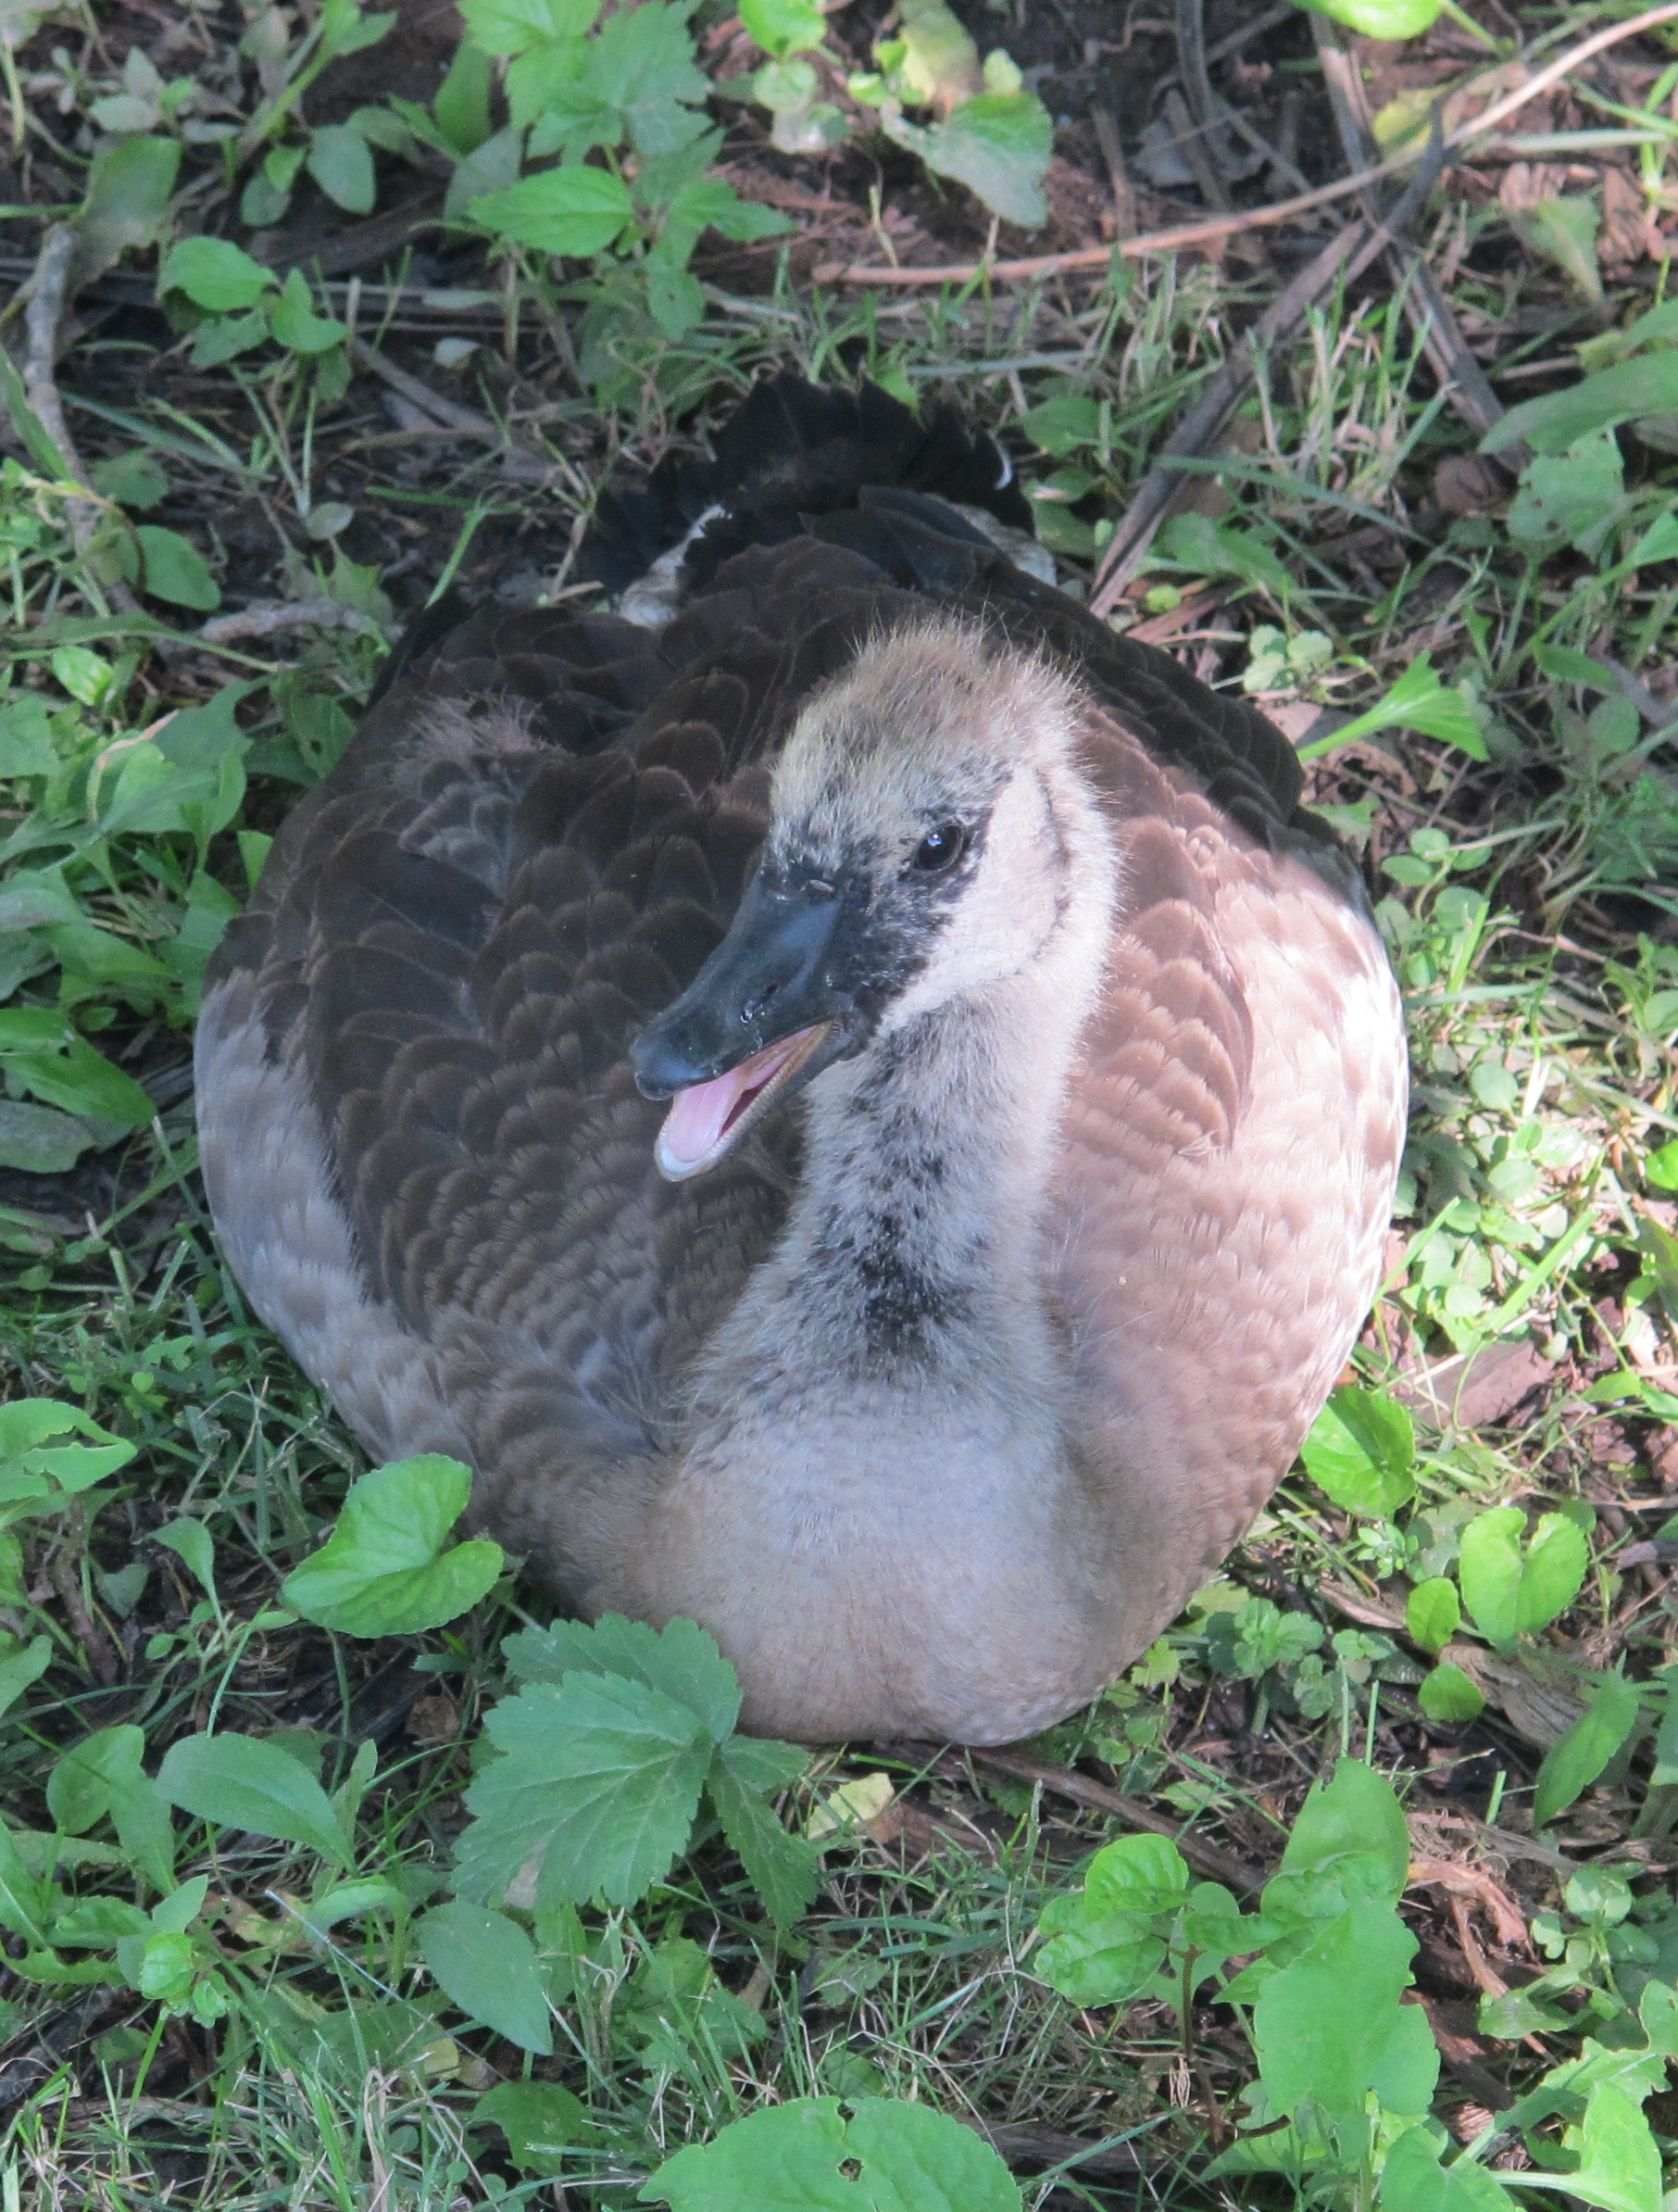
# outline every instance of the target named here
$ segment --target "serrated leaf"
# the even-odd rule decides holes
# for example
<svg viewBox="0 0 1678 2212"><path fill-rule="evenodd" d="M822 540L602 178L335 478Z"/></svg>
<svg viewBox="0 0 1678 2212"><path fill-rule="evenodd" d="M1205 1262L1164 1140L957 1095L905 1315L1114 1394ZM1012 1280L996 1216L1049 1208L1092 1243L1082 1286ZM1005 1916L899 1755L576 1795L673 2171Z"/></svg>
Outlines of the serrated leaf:
<svg viewBox="0 0 1678 2212"><path fill-rule="evenodd" d="M504 1569L504 1553L495 1542L478 1539L444 1550L445 1539L470 1502L471 1473L462 1463L442 1455L428 1454L387 1464L359 1478L350 1489L330 1540L287 1578L282 1589L284 1601L306 1617L346 1634L363 1637L419 1633L453 1620L481 1600Z"/></svg>
<svg viewBox="0 0 1678 2212"><path fill-rule="evenodd" d="M157 286L160 296L178 290L198 306L219 315L252 308L266 292L278 286L276 275L229 241L200 236L182 240L167 253L158 272Z"/></svg>
<svg viewBox="0 0 1678 2212"><path fill-rule="evenodd" d="M1041 226L1047 214L1041 186L1053 151L1053 125L1047 111L1034 94L1023 92L1010 96L983 93L966 100L945 120L923 128L885 113L882 127L895 142L918 154L930 170L966 184L998 216L1030 230Z"/></svg>
<svg viewBox="0 0 1678 2212"><path fill-rule="evenodd" d="M376 175L370 150L363 135L346 123L319 127L311 132L307 157L308 172L328 198L347 212L361 215L371 213L376 202Z"/></svg>
<svg viewBox="0 0 1678 2212"><path fill-rule="evenodd" d="M1303 1445L1302 1455L1309 1476L1337 1505L1368 1517L1391 1517L1414 1493L1414 1430L1409 1411L1386 1392L1348 1385L1334 1391Z"/></svg>
<svg viewBox="0 0 1678 2212"><path fill-rule="evenodd" d="M741 1700L737 1676L709 1633L694 1621L677 1617L661 1630L616 1614L606 1614L594 1622L557 1621L543 1629L525 1629L503 1640L502 1655L510 1671L521 1681L557 1683L574 1673L620 1677L656 1690L693 1712L717 1744L727 1740L737 1723ZM791 1748L765 1741L754 1752L779 1760ZM777 1778L751 1786L768 1788L782 1786Z"/></svg>
<svg viewBox="0 0 1678 2212"><path fill-rule="evenodd" d="M220 590L203 558L183 535L166 527L142 523L133 532L140 554L139 572L135 579L145 592L169 603L201 611L212 611L220 605Z"/></svg>
<svg viewBox="0 0 1678 2212"><path fill-rule="evenodd" d="M176 1741L166 1755L157 1780L168 1802L196 1817L225 1828L241 1829L304 1846L346 1870L353 1866L353 1855L323 1790L304 1766L273 1743L234 1734L201 1734Z"/></svg>
<svg viewBox="0 0 1678 2212"><path fill-rule="evenodd" d="M668 2160L644 2184L636 2202L667 2205L674 2212L1021 2212L1021 2193L997 2154L971 2130L924 2105L868 2097L799 2099L754 2113L725 2127L709 2144L688 2146Z"/></svg>
<svg viewBox="0 0 1678 2212"><path fill-rule="evenodd" d="M1535 1829L1543 1829L1584 1792L1598 1777L1630 1736L1640 1716L1642 1701L1636 1685L1617 1675L1609 1677L1594 1690L1585 1712L1548 1751L1540 1767L1535 1786L1533 1818Z"/></svg>
<svg viewBox="0 0 1678 2212"><path fill-rule="evenodd" d="M573 163L524 179L509 189L480 195L469 203L467 212L472 220L512 242L542 252L584 258L606 250L634 215L629 189L619 178L602 170Z"/></svg>
<svg viewBox="0 0 1678 2212"><path fill-rule="evenodd" d="M488 2026L522 2049L545 2057L553 2054L552 2031L536 1949L525 1930L504 1914L457 1901L434 1908L419 1922L416 1932L427 1967L442 1989L463 2012Z"/></svg>
<svg viewBox="0 0 1678 2212"><path fill-rule="evenodd" d="M516 56L536 44L578 39L589 30L598 17L601 0L460 0L460 12L477 45L491 56Z"/></svg>
<svg viewBox="0 0 1678 2212"><path fill-rule="evenodd" d="M820 1870L818 1854L805 1839L789 1832L763 1794L754 1776L761 1770L751 1755L751 1739L734 1739L716 1750L706 1786L730 1842L776 1926L789 1928L807 1912L820 1889ZM775 1746L778 1751L791 1752L791 1746Z"/></svg>
<svg viewBox="0 0 1678 2212"><path fill-rule="evenodd" d="M501 1757L487 1764L466 1794L475 1816L457 1844L457 1892L474 1903L503 1895L524 1869L535 1866L535 1896L540 1903L582 1903L598 1894L612 1904L634 1904L665 1875L689 1838L713 1742L695 1712L645 1684L618 1677L571 1673L558 1685L534 1684L494 1707L485 1727Z"/></svg>

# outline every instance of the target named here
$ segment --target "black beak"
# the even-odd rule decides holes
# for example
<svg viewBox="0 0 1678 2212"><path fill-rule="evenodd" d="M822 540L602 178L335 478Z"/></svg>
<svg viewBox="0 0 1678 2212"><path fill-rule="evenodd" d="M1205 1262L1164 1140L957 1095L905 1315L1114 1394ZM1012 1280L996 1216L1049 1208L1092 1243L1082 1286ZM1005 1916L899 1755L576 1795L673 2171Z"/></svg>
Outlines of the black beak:
<svg viewBox="0 0 1678 2212"><path fill-rule="evenodd" d="M846 902L825 882L770 882L760 873L751 880L729 931L687 990L641 1033L630 1049L636 1087L648 1099L660 1100L726 1073L771 1045L816 1024L832 1024L820 1045L799 1066L799 1086L841 1055L851 1040L857 1009L852 995L837 987L831 971Z"/></svg>

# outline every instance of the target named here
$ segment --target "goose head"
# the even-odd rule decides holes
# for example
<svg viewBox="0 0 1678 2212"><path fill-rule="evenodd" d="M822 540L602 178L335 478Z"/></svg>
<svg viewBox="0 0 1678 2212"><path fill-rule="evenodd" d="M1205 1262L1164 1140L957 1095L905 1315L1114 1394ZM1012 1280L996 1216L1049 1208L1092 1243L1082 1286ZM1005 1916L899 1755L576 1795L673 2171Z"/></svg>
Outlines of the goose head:
<svg viewBox="0 0 1678 2212"><path fill-rule="evenodd" d="M644 1096L673 1101L657 1140L657 1163L666 1178L681 1181L714 1166L753 1125L837 1061L864 1053L919 1021L1022 974L1059 934L1082 883L1107 876L1104 833L1075 761L1081 703L1071 683L1034 659L987 640L972 627L945 622L899 633L876 642L799 713L774 771L765 847L729 930L690 987L635 1039L631 1064Z"/></svg>

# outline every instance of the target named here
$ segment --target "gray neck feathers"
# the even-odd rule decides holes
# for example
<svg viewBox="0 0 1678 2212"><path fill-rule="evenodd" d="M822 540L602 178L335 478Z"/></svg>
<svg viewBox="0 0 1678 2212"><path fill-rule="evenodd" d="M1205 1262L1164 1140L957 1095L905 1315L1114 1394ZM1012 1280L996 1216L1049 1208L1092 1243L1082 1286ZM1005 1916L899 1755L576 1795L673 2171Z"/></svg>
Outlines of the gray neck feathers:
<svg viewBox="0 0 1678 2212"><path fill-rule="evenodd" d="M1052 919L1033 956L1012 974L938 1002L936 961L861 1057L829 1070L808 1092L806 1160L800 1190L780 1244L711 1346L698 1387L701 1424L714 1451L724 1413L781 1402L814 1427L824 1401L845 1410L942 1389L995 1404L1057 1403L1058 1361L1041 1291L1040 1243L1069 1074L1099 984L1114 898L1114 863L1106 827L1079 773L1064 765L1044 777L1063 875Z"/></svg>

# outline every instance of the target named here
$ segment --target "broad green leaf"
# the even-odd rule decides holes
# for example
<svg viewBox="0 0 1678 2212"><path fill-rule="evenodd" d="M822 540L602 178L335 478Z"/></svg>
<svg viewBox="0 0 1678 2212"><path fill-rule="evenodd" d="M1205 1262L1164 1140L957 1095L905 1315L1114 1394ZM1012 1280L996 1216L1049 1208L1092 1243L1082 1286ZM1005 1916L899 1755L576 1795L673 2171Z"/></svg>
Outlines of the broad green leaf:
<svg viewBox="0 0 1678 2212"><path fill-rule="evenodd" d="M1482 440L1482 451L1497 452L1521 440L1540 454L1560 454L1584 437L1640 416L1678 412L1678 351L1661 351L1606 369L1566 389L1512 407Z"/></svg>
<svg viewBox="0 0 1678 2212"><path fill-rule="evenodd" d="M1340 747L1390 726L1409 729L1454 745L1479 761L1487 759L1484 743L1467 700L1456 690L1443 685L1432 668L1430 656L1424 651L1404 672L1379 703L1303 752L1301 758Z"/></svg>
<svg viewBox="0 0 1678 2212"><path fill-rule="evenodd" d="M1445 0L1312 0L1323 14L1369 37L1388 41L1402 41L1419 35L1433 26L1442 8Z"/></svg>
<svg viewBox="0 0 1678 2212"><path fill-rule="evenodd" d="M307 356L320 355L342 342L348 334L346 326L334 319L318 316L314 311L309 288L300 270L289 271L281 297L272 307L271 328L275 341L292 351Z"/></svg>
<svg viewBox="0 0 1678 2212"><path fill-rule="evenodd" d="M1473 1518L1463 1530L1458 1570L1463 1599L1478 1628L1496 1643L1509 1645L1521 1633L1534 1633L1568 1608L1582 1588L1589 1565L1589 1546L1584 1532L1565 1514L1543 1514L1528 1546L1521 1546L1526 1516L1518 1506L1493 1508Z"/></svg>
<svg viewBox="0 0 1678 2212"><path fill-rule="evenodd" d="M1121 2004L1140 1993L1164 1961L1166 1944L1153 1925L1159 1915L1178 1909L1188 1889L1188 1869L1175 1845L1167 1839L1140 1835L1121 1838L1099 1852L1087 1868L1082 1892L1053 1899L1041 1918L1041 1930L1050 1938L1033 1960L1036 1971L1061 1994L1080 2005Z"/></svg>
<svg viewBox="0 0 1678 2212"><path fill-rule="evenodd" d="M44 1674L52 1662L53 1649L51 1639L44 1635L35 1637L25 1646L10 1648L0 1653L0 1715L6 1713L29 1687Z"/></svg>
<svg viewBox="0 0 1678 2212"><path fill-rule="evenodd" d="M1602 220L1595 201L1585 195L1574 194L1546 197L1528 207L1507 209L1509 223L1528 249L1558 265L1578 294L1592 306L1600 304L1604 293L1597 254L1597 239Z"/></svg>
<svg viewBox="0 0 1678 2212"><path fill-rule="evenodd" d="M50 1495L54 1490L68 1494L84 1490L132 1460L139 1447L118 1438L78 1409L47 1399L25 1398L0 1406L0 1468L8 1479L0 1496ZM86 1445L68 1441L73 1435L92 1439Z"/></svg>
<svg viewBox="0 0 1678 2212"><path fill-rule="evenodd" d="M708 226L731 240L748 240L779 234L794 227L790 219L759 203L743 200L725 180L711 175L689 182L678 190L666 209L664 236L668 239L673 229L696 234Z"/></svg>
<svg viewBox="0 0 1678 2212"><path fill-rule="evenodd" d="M591 2125L587 2109L574 2094L556 2082L507 2080L500 2082L481 2097L471 2112L471 2123L495 2123L506 2134L512 2163L522 2171L542 2176L558 2172L568 2147L588 2141Z"/></svg>
<svg viewBox="0 0 1678 2212"><path fill-rule="evenodd" d="M1484 1709L1485 1698L1468 1675L1452 1663L1441 1661L1417 1688L1418 1703L1429 1718L1443 1724L1465 1723L1473 1719Z"/></svg>
<svg viewBox="0 0 1678 2212"><path fill-rule="evenodd" d="M303 1846L346 1870L353 1866L353 1854L320 1784L294 1759L272 1743L235 1734L199 1735L177 1740L167 1753L157 1780L167 1801L194 1816L221 1827L244 1829Z"/></svg>
<svg viewBox="0 0 1678 2212"><path fill-rule="evenodd" d="M1298 1877L1332 1878L1346 1896L1361 1893L1392 1904L1401 1896L1409 1875L1410 1846L1404 1813L1389 1782L1362 1761L1341 1758L1329 1782L1314 1782L1291 1832L1276 1876L1265 1890L1265 1905L1269 1910L1276 1885Z"/></svg>
<svg viewBox="0 0 1678 2212"><path fill-rule="evenodd" d="M1615 1674L1603 1680L1593 1692L1587 1709L1547 1753L1540 1767L1534 1791L1534 1824L1541 1829L1574 1802L1595 1781L1633 1732L1640 1715L1642 1701L1636 1685Z"/></svg>
<svg viewBox="0 0 1678 2212"><path fill-rule="evenodd" d="M457 157L470 155L493 134L491 97L495 74L491 55L470 39L462 39L432 102L432 113L447 145Z"/></svg>
<svg viewBox="0 0 1678 2212"><path fill-rule="evenodd" d="M466 1794L474 1818L457 1843L457 1891L472 1903L503 1895L526 1868L535 1868L535 1897L542 1903L585 1902L597 1894L613 1904L634 1904L665 1875L688 1839L712 1752L712 1739L699 1716L659 1690L619 1677L571 1673L559 1685L533 1684L493 1708L485 1727L502 1756L486 1764Z"/></svg>
<svg viewBox="0 0 1678 2212"><path fill-rule="evenodd" d="M586 33L597 19L602 0L460 0L460 12L477 45L491 56L514 56L545 43L568 42Z"/></svg>
<svg viewBox="0 0 1678 2212"><path fill-rule="evenodd" d="M1533 2168L1521 2173L1521 2186L1559 2190L1608 2212L1661 2212L1662 2177L1660 2155L1648 2123L1637 2101L1611 2080L1594 2090L1581 2126L1565 2130L1562 2148L1577 2155L1577 2168L1562 2173L1543 2173Z"/></svg>
<svg viewBox="0 0 1678 2212"><path fill-rule="evenodd" d="M1611 431L1597 431L1580 438L1563 455L1536 455L1524 469L1508 517L1509 533L1520 547L1539 557L1567 543L1593 560L1599 558L1614 527L1631 512L1634 503L1625 491L1622 457Z"/></svg>
<svg viewBox="0 0 1678 2212"><path fill-rule="evenodd" d="M808 1911L820 1887L820 1857L804 1838L790 1833L763 1794L756 1778L761 1764L752 1755L760 1748L749 1739L733 1739L717 1748L706 1783L726 1835L775 1925L789 1928ZM797 1771L802 1771L807 1759L788 1745L772 1748L797 1756Z"/></svg>
<svg viewBox="0 0 1678 2212"><path fill-rule="evenodd" d="M1021 2193L999 2156L971 2130L924 2105L864 2096L843 2105L837 2098L801 2098L749 2115L726 2126L709 2144L690 2145L664 2163L641 2189L636 2202L667 2205L674 2212L1021 2212Z"/></svg>
<svg viewBox="0 0 1678 2212"><path fill-rule="evenodd" d="M455 1901L433 1909L418 1923L416 1932L428 1969L451 2000L471 2017L484 2023L522 2049L545 2057L552 2055L554 2042L536 1950L526 1931L506 1915L479 1906Z"/></svg>
<svg viewBox="0 0 1678 2212"><path fill-rule="evenodd" d="M156 244L166 220L180 166L182 147L178 139L132 135L97 149L90 169L82 209L75 223L78 235L77 277L82 283L106 271L128 248L143 248Z"/></svg>
<svg viewBox="0 0 1678 2212"><path fill-rule="evenodd" d="M1409 1594L1406 1610L1406 1630L1411 1640L1426 1652L1436 1653L1451 1640L1460 1624L1460 1604L1455 1584L1446 1577L1433 1577L1418 1584Z"/></svg>
<svg viewBox="0 0 1678 2212"><path fill-rule="evenodd" d="M923 128L886 113L882 127L895 142L918 154L930 170L968 185L996 214L1026 229L1036 229L1046 218L1042 185L1053 151L1053 124L1037 95L1023 92L1009 96L984 92L961 103L946 119Z"/></svg>
<svg viewBox="0 0 1678 2212"><path fill-rule="evenodd" d="M1265 590L1280 600L1291 590L1290 579L1277 556L1250 531L1219 525L1204 515L1191 512L1172 517L1158 535L1160 553L1196 572L1210 576L1231 576Z"/></svg>
<svg viewBox="0 0 1678 2212"><path fill-rule="evenodd" d="M1102 423L1101 403L1089 395L1068 392L1058 394L1028 410L1022 418L1022 426L1040 449L1056 459L1064 459L1100 441Z"/></svg>
<svg viewBox="0 0 1678 2212"><path fill-rule="evenodd" d="M157 286L160 296L176 290L183 293L196 305L219 315L251 308L265 292L277 286L276 275L230 242L197 235L179 242L165 257L158 272Z"/></svg>
<svg viewBox="0 0 1678 2212"><path fill-rule="evenodd" d="M72 1037L61 1052L2 1051L8 1073L44 1102L99 1125L109 1125L114 1134L148 1125L157 1111L143 1087L80 1037Z"/></svg>
<svg viewBox="0 0 1678 2212"><path fill-rule="evenodd" d="M360 1478L350 1489L331 1538L282 1586L284 1601L306 1617L344 1633L365 1637L419 1633L455 1619L481 1599L503 1572L504 1553L493 1540L475 1540L444 1550L445 1539L469 1502L471 1476L465 1464L445 1456L429 1454L387 1464Z"/></svg>
<svg viewBox="0 0 1678 2212"><path fill-rule="evenodd" d="M164 527L144 523L136 526L133 534L139 559L131 580L151 596L199 611L213 611L220 603L221 593L202 556L182 534Z"/></svg>
<svg viewBox="0 0 1678 2212"><path fill-rule="evenodd" d="M708 1632L691 1620L677 1618L661 1629L609 1613L593 1623L557 1620L545 1629L525 1629L503 1640L502 1655L510 1671L521 1681L556 1683L575 1673L621 1677L658 1691L695 1713L715 1743L728 1740L738 1720L741 1698L736 1674ZM783 1759L790 1747L762 1744L752 1754ZM775 1773L770 1779L747 1784L759 1790L779 1787L791 1777Z"/></svg>
<svg viewBox="0 0 1678 2212"><path fill-rule="evenodd" d="M933 106L946 115L979 93L983 82L977 46L961 21L944 0L903 0L898 11L899 36L876 49L877 59L887 60L897 89L911 102Z"/></svg>
<svg viewBox="0 0 1678 2212"><path fill-rule="evenodd" d="M370 214L376 203L376 176L371 153L364 136L346 123L317 127L310 135L307 157L308 172L328 198L347 212L359 215ZM275 328L282 344L292 344Z"/></svg>
<svg viewBox="0 0 1678 2212"><path fill-rule="evenodd" d="M620 7L607 17L591 44L582 82L589 94L617 110L636 154L656 157L689 145L705 124L691 112L708 94L709 82L696 66L687 8L663 0L639 0L634 8Z"/></svg>
<svg viewBox="0 0 1678 2212"><path fill-rule="evenodd" d="M160 503L169 492L169 481L154 454L143 447L117 454L94 465L89 473L94 488L123 506L142 513Z"/></svg>
<svg viewBox="0 0 1678 2212"><path fill-rule="evenodd" d="M1366 2125L1365 2101L1389 2052L1417 1942L1389 1904L1355 1893L1345 1911L1329 1919L1307 1948L1266 1979L1254 2005L1252 2033L1261 2076L1273 2114L1292 2116L1307 2105L1355 2142Z"/></svg>
<svg viewBox="0 0 1678 2212"><path fill-rule="evenodd" d="M1414 1493L1414 1430L1409 1410L1385 1392L1348 1385L1334 1391L1303 1445L1302 1453L1309 1474L1333 1501L1346 1510L1372 1517L1391 1517Z"/></svg>
<svg viewBox="0 0 1678 2212"><path fill-rule="evenodd" d="M207 1596L213 1600L216 1594L214 1570L215 1546L208 1530L201 1521L186 1516L172 1520L154 1531L152 1540L177 1553Z"/></svg>
<svg viewBox="0 0 1678 2212"><path fill-rule="evenodd" d="M44 1924L52 1913L55 1894L51 1883L31 1873L22 1857L13 1834L4 1823L0 1823L0 1925L26 1940L32 1946L45 1947Z"/></svg>
<svg viewBox="0 0 1678 2212"><path fill-rule="evenodd" d="M510 241L546 253L585 258L606 250L634 214L628 186L607 171L577 164L555 169L523 180L507 190L481 195L470 202L466 212L476 221Z"/></svg>
<svg viewBox="0 0 1678 2212"><path fill-rule="evenodd" d="M746 33L763 49L777 58L821 46L825 34L825 20L820 7L812 0L741 0L740 18Z"/></svg>
<svg viewBox="0 0 1678 2212"><path fill-rule="evenodd" d="M1514 2204L1502 2180L1479 2162L1459 2155L1448 2168L1442 2163L1439 2150L1424 2128L1417 2127L1404 2132L1388 2151L1381 2177L1378 2201L1383 2212L1511 2212Z"/></svg>
<svg viewBox="0 0 1678 2212"><path fill-rule="evenodd" d="M52 1109L0 1099L0 1166L39 1174L57 1174L69 1168L95 1141L94 1133L82 1122Z"/></svg>

